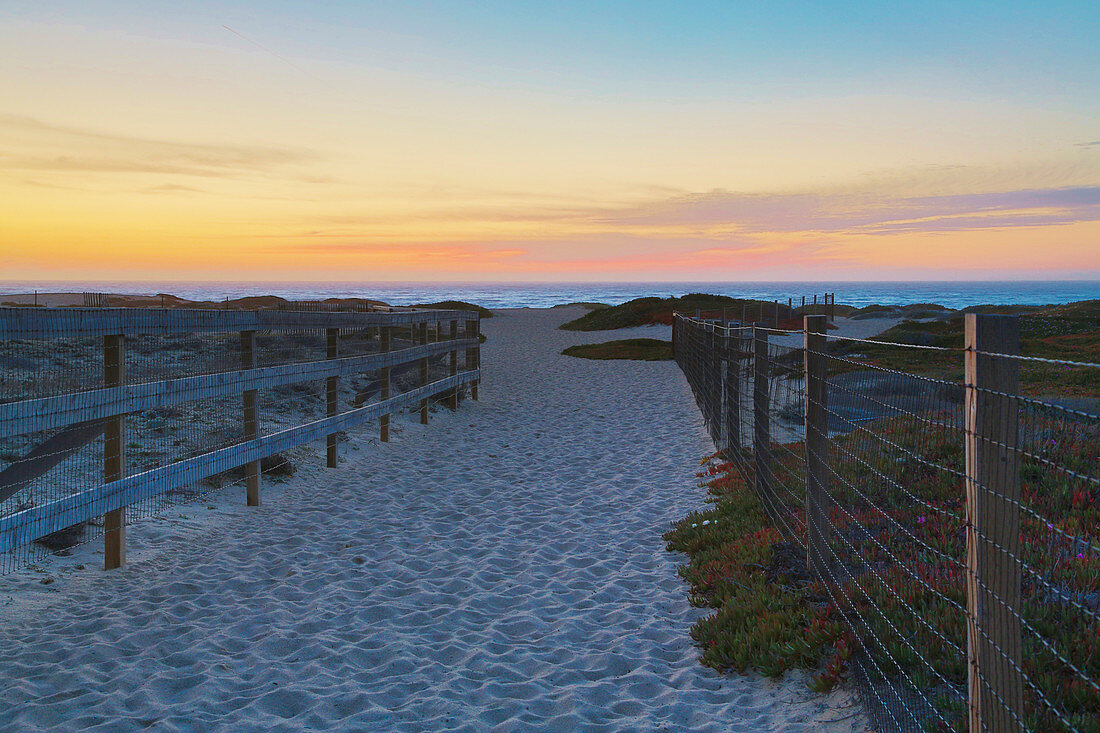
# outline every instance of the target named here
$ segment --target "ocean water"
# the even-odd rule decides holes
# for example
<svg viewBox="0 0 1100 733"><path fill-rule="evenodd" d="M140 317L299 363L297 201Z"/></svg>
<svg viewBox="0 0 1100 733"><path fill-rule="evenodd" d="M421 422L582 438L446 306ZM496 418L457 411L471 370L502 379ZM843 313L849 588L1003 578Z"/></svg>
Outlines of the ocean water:
<svg viewBox="0 0 1100 733"><path fill-rule="evenodd" d="M764 300L811 299L815 294L836 293L836 303L852 305L934 303L953 308L984 304L1056 304L1100 298L1100 280L1071 281L879 282L685 282L487 283L467 282L435 283L393 282L171 282L42 281L37 283L0 281L0 294L38 292L95 292L141 294L167 293L201 301L270 294L293 300L309 300L333 297L360 297L376 299L398 306L450 299L464 300L490 308L528 307L543 308L571 302L590 301L617 304L642 296L670 297L698 292Z"/></svg>

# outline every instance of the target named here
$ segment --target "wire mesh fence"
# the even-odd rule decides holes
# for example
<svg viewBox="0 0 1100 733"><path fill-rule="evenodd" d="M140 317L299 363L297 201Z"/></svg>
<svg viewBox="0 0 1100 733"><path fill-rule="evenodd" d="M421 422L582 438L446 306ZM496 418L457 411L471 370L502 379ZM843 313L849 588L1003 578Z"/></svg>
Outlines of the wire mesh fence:
<svg viewBox="0 0 1100 733"><path fill-rule="evenodd" d="M674 351L717 446L756 492L783 540L771 552L787 564L785 578L811 590L810 596L844 621L855 649L850 668L869 716L880 730L1100 731L1100 411L1092 395L1100 377L1100 366L1043 353L1018 353L1019 334L1088 333L1079 323L970 314L955 347L893 343L829 336L825 316L807 318L803 330L740 327L722 320L677 316L674 326ZM1021 395L1020 375L1033 393L1059 388L1055 394Z"/></svg>
<svg viewBox="0 0 1100 733"><path fill-rule="evenodd" d="M389 415L405 410L421 412L425 404L441 402L456 408L460 397L478 387L478 314L469 311L336 309L251 311L97 308L35 309L0 308L0 574L82 542L104 537L108 567L123 562L125 525L226 486L245 483L248 503L258 503L260 479L287 476L321 444L331 468L338 464L338 447L350 429L363 429L370 420L383 419L382 438L387 440Z"/></svg>

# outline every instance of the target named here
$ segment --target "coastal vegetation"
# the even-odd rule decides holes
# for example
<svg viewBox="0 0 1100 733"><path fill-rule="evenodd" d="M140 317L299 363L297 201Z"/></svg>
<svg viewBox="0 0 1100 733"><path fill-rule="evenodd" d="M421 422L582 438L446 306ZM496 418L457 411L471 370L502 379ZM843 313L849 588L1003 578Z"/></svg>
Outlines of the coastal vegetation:
<svg viewBox="0 0 1100 733"><path fill-rule="evenodd" d="M593 344L582 344L571 346L562 351L563 355L589 359L608 360L618 359L650 361L673 360L672 342L648 338L636 338Z"/></svg>
<svg viewBox="0 0 1100 733"><path fill-rule="evenodd" d="M553 309L572 307L583 307L589 311L609 308L613 307L609 304L598 302L578 301L580 302L575 302L560 304L552 306Z"/></svg>
<svg viewBox="0 0 1100 733"><path fill-rule="evenodd" d="M739 319L742 305L751 313L764 312L771 315L776 307L773 302L735 298L727 296L693 293L677 298L644 297L634 299L622 304L593 310L581 317L565 323L558 327L564 330L587 331L610 330L655 324L671 325L674 312L693 313L698 310L707 311L720 311L724 308L729 309L730 316ZM787 319L793 311L781 303L779 310L781 319Z"/></svg>
<svg viewBox="0 0 1100 733"><path fill-rule="evenodd" d="M884 305L874 304L858 308L841 305L836 306L836 315L852 318L857 320L875 318L899 318L914 319L935 318L951 314L952 310L938 304L926 303L917 303L902 305Z"/></svg>
<svg viewBox="0 0 1100 733"><path fill-rule="evenodd" d="M874 337L874 341L951 349L947 351L899 348L863 342L837 342L832 352L845 360L833 360L831 366L834 371L848 371L862 368L867 364L950 381L962 381L963 363L957 350L964 347L964 310L933 320L905 320ZM969 312L1020 314L1020 351L1023 355L1088 363L1100 363L1100 301L1092 300L1056 306L980 306L965 310ZM1026 395L1056 394L1073 397L1100 398L1100 384L1096 368L1023 361L1020 367L1020 390Z"/></svg>
<svg viewBox="0 0 1100 733"><path fill-rule="evenodd" d="M690 603L714 611L690 630L704 664L721 671L756 671L772 677L795 668L813 671L811 687L822 692L844 677L851 657L859 653L880 676L867 682L875 689L902 687L919 690L928 703L928 730L965 730L965 709L960 703L967 684L966 650L965 498L957 476L964 468L963 446L955 430L928 425L916 432L905 418L886 418L866 427L908 454L931 456L947 470L906 470L904 492L880 477L897 473L896 456L855 433L835 437L836 451L848 458L836 464L837 477L830 492L835 504L828 517L836 554L829 585L812 578L806 569L804 515L799 494L769 513L740 467L753 464L751 456L742 456L735 466L716 455L704 460L701 474L711 507L688 515L664 535L669 550L687 553L688 562L678 572L690 585ZM1022 560L1042 572L1042 582L1024 582L1021 613L1025 622L1023 670L1036 687L1027 689L1028 729L1100 731L1100 693L1081 679L1100 679L1100 628L1094 611L1100 603L1100 557L1085 548L1100 542L1100 495L1066 480L1065 470L1089 472L1094 465L1100 429L1095 423L1067 425L1037 413L1021 419L1021 433L1059 437L1022 459L1022 498L1029 508L1021 523ZM776 476L797 476L805 447L798 441L773 454ZM782 529L775 524L776 512L785 518Z"/></svg>
<svg viewBox="0 0 1100 733"><path fill-rule="evenodd" d="M490 318L494 317L494 313L487 308L468 302L456 300L447 300L432 303L418 304L413 307L422 308L428 308L448 310L458 310L477 311L482 319Z"/></svg>
<svg viewBox="0 0 1100 733"><path fill-rule="evenodd" d="M845 630L841 621L823 604L810 603L815 590L809 585L803 558L773 524L758 496L731 463L723 462L717 454L703 460L704 471L700 473L711 508L689 514L664 535L669 551L686 553L689 562L679 568L679 575L690 584L689 597L691 605L716 611L696 623L691 630L692 639L701 650L700 662L719 671L744 673L753 670L772 678L793 669L818 670L830 654L841 654ZM846 668L844 656L831 672L820 672L811 685L823 692L837 684Z"/></svg>

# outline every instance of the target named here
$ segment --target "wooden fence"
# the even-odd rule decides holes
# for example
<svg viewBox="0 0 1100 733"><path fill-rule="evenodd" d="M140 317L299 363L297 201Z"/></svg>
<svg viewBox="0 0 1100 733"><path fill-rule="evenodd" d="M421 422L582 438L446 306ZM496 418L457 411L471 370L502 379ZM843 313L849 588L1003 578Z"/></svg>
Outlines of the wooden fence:
<svg viewBox="0 0 1100 733"><path fill-rule="evenodd" d="M422 423L428 422L428 400L441 397L454 409L467 385L475 400L480 379L479 315L472 311L327 312L190 310L176 309L114 309L98 307L53 309L0 308L0 343L16 347L38 340L102 339L102 374L96 387L43 396L24 394L0 405L0 440L30 434L53 435L53 443L67 446L30 454L16 465L18 478L6 480L0 472L0 552L7 552L76 525L102 519L105 542L105 568L117 568L125 562L126 507L141 501L244 466L249 506L260 503L260 460L304 443L324 440L328 467L337 467L338 434L378 417L383 442L389 439L389 415L418 405ZM126 445L143 436L127 436L126 415L202 400L240 396L243 438L224 446L132 474L126 471ZM136 337L234 333L240 333L240 368L134 383L127 379L127 341ZM22 508L4 509L4 502L69 456L103 436L102 482ZM325 417L260 435L257 391L322 380L325 385ZM325 333L325 359L257 366L257 334ZM337 396L340 379L365 372L380 374L379 400L341 411ZM368 331L378 336L372 342L373 353L340 356L340 333ZM391 375L397 366L417 364L420 377L415 387L394 396ZM432 358L447 360L447 375L429 382L428 361ZM397 331L415 345L391 351ZM428 340L431 326L437 339ZM459 353L465 368L459 371Z"/></svg>

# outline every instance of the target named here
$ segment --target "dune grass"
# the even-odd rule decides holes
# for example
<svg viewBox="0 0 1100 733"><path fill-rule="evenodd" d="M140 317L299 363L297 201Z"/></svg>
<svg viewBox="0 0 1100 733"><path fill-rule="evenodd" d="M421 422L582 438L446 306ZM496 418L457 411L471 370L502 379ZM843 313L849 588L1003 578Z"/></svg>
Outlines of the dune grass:
<svg viewBox="0 0 1100 733"><path fill-rule="evenodd" d="M608 330L654 324L671 325L673 312L694 313L698 310L719 312L728 307L731 318L739 318L743 304L751 315L759 313L761 308L770 317L776 305L770 302L732 298L727 296L694 293L678 298L659 298L655 297L637 298L622 304L593 310L581 317L560 326L563 330L585 331ZM785 304L780 304L780 319L788 318L791 312Z"/></svg>
<svg viewBox="0 0 1100 733"><path fill-rule="evenodd" d="M1082 301L1060 306L1026 307L1020 318L1020 351L1024 355L1100 364L1100 301ZM943 352L859 343L837 342L833 353L860 362L935 378L957 381L963 378L963 359L957 351ZM1020 387L1023 394L1100 397L1100 369L1047 364L1025 361L1020 364ZM961 349L964 344L964 315L960 314L947 320L924 321L903 321L875 337L874 341ZM1012 306L980 306L973 310L985 313L1018 314L1019 308ZM859 369L859 363L837 362L831 365L838 370Z"/></svg>
<svg viewBox="0 0 1100 733"><path fill-rule="evenodd" d="M608 360L617 359L651 361L673 360L672 342L647 338L636 338L593 344L582 344L569 347L562 351L563 355L589 359Z"/></svg>
<svg viewBox="0 0 1100 733"><path fill-rule="evenodd" d="M583 307L588 311L605 309L613 307L609 304L598 302L593 302L581 301L577 302L565 303L552 306L553 309L557 309L571 307Z"/></svg>
<svg viewBox="0 0 1100 733"><path fill-rule="evenodd" d="M477 311L482 319L495 317L492 311L479 305L457 300L446 300L432 303L418 304L412 307L423 308L431 308L449 310L460 310Z"/></svg>

